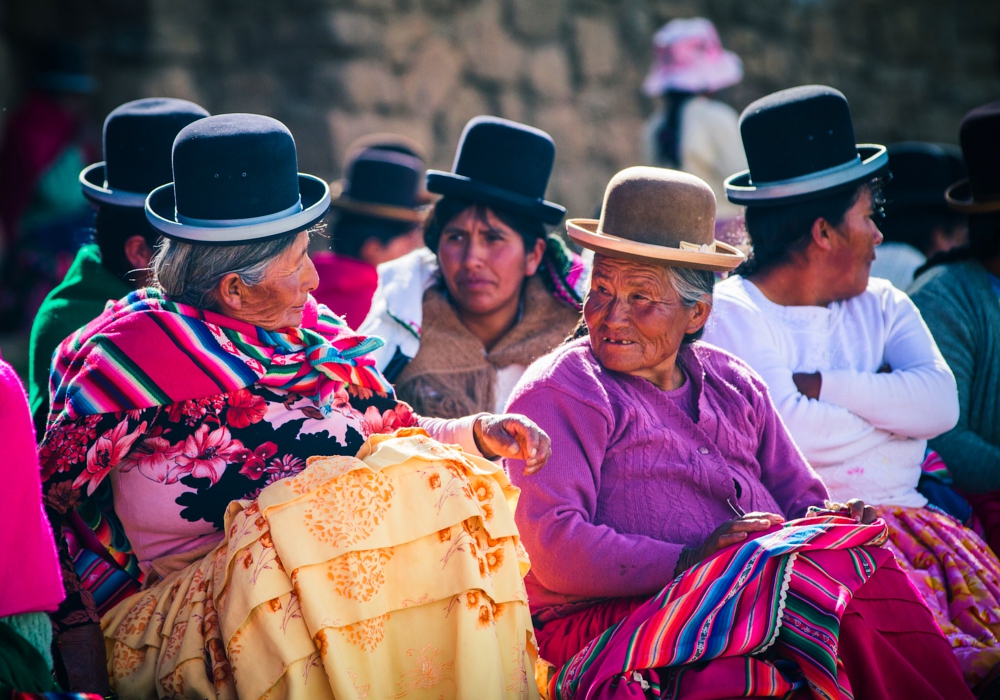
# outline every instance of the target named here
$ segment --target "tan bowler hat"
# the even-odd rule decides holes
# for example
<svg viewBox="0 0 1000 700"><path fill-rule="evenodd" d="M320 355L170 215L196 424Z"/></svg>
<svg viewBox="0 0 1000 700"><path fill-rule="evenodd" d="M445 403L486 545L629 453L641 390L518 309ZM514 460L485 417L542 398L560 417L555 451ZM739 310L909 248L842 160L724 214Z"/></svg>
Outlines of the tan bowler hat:
<svg viewBox="0 0 1000 700"><path fill-rule="evenodd" d="M600 219L572 219L567 221L568 236L580 245L601 254L640 262L713 271L732 271L745 260L744 254L733 246L714 240L716 202L715 195L707 183L692 175L674 170L650 167L631 167L617 173L607 186Z"/></svg>

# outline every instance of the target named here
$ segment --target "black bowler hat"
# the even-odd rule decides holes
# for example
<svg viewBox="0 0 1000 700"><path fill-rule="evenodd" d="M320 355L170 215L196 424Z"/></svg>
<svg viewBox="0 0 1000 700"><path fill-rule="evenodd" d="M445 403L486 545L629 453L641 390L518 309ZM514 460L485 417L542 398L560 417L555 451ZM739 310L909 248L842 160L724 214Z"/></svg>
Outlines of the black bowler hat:
<svg viewBox="0 0 1000 700"><path fill-rule="evenodd" d="M961 155L937 144L915 141L891 144L887 148L891 178L883 188L886 214L890 215L906 211L917 211L946 210L945 189L966 174Z"/></svg>
<svg viewBox="0 0 1000 700"><path fill-rule="evenodd" d="M428 206L422 197L423 162L417 158L394 151L371 148L360 153L348 165L346 178L331 185L332 206L353 213L385 220L418 223L426 218Z"/></svg>
<svg viewBox="0 0 1000 700"><path fill-rule="evenodd" d="M888 159L885 146L856 143L849 106L843 94L832 88L814 85L783 90L755 101L744 110L740 118L740 131L750 170L729 176L725 183L727 197L731 202L742 205L772 206L813 199L852 187L886 169Z"/></svg>
<svg viewBox="0 0 1000 700"><path fill-rule="evenodd" d="M175 137L188 124L210 115L205 109L189 101L166 98L148 98L125 103L111 112L104 122L103 139L104 161L90 165L81 171L79 178L83 193L89 199L99 204L108 204L125 207L144 207L147 195L154 189L172 180L171 153Z"/></svg>
<svg viewBox="0 0 1000 700"><path fill-rule="evenodd" d="M452 172L430 170L427 174L427 189L432 192L455 198L477 202L502 210L531 217L552 225L558 224L566 214L565 207L543 200L554 163L555 147L551 137L543 131L520 123L494 117L481 116L472 119L463 130Z"/></svg>
<svg viewBox="0 0 1000 700"><path fill-rule="evenodd" d="M151 224L167 237L195 243L223 245L260 241L304 230L320 221L329 209L330 195L328 184L314 176L298 173L296 148L292 135L281 122L265 116L248 114L229 114L205 118L188 125L177 136L173 146L172 160L174 181L152 191L146 201L146 214Z"/></svg>
<svg viewBox="0 0 1000 700"><path fill-rule="evenodd" d="M946 199L951 208L969 214L982 214L1000 211L1000 100L974 109L965 116L960 127L960 138L963 154L969 177L956 183L947 190Z"/></svg>

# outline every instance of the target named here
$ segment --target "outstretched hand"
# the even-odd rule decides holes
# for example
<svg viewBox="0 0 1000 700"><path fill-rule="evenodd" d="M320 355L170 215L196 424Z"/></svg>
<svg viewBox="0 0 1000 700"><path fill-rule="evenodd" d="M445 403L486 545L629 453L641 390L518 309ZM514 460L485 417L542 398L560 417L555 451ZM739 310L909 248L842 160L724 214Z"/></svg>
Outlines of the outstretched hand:
<svg viewBox="0 0 1000 700"><path fill-rule="evenodd" d="M877 518L877 512L872 506L868 506L860 499L851 499L845 504L827 501L825 505L827 510L833 511L851 518L861 524L872 524Z"/></svg>
<svg viewBox="0 0 1000 700"><path fill-rule="evenodd" d="M754 512L724 523L714 530L700 547L693 549L684 549L675 570L675 577L726 547L746 541L749 533L765 531L773 526L782 524L785 520L781 515L769 513Z"/></svg>
<svg viewBox="0 0 1000 700"><path fill-rule="evenodd" d="M527 417L516 414L504 414L500 415L484 414L477 419L474 426L474 437L478 448L487 459L493 459L500 456L512 459L520 459L525 461L524 475L533 474L542 468L551 455L551 442L549 436Z"/></svg>

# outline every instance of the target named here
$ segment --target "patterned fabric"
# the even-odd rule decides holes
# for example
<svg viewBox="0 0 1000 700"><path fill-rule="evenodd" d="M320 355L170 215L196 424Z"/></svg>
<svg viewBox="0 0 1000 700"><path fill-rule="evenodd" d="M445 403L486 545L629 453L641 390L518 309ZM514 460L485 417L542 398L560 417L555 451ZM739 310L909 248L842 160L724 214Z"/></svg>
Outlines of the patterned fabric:
<svg viewBox="0 0 1000 700"><path fill-rule="evenodd" d="M365 356L381 345L381 340L355 335L340 318L310 298L300 327L271 332L217 313L171 302L154 289L141 289L108 307L102 315L59 345L54 361L49 391L53 397L48 426L63 414L70 418L161 406L244 389L255 384L311 397L323 413L330 414L336 391L350 384L383 394L392 394L392 388L374 368L374 362Z"/></svg>
<svg viewBox="0 0 1000 700"><path fill-rule="evenodd" d="M1000 564L980 538L944 513L931 508L910 508L895 506L880 506L876 509L889 528L889 542L887 546L895 555L899 565L924 599L954 651L967 683L971 687L983 680L1000 661Z"/></svg>
<svg viewBox="0 0 1000 700"><path fill-rule="evenodd" d="M740 546L728 548L679 577L653 599L593 641L565 665L550 687L552 698L630 697L640 689L651 691L654 697L673 697L685 672L703 670L691 664L718 663L715 683L736 683L741 687L731 695L783 696L808 686L815 698L852 698L850 686L836 655L840 618L853 595L891 555L880 547L886 540L885 522L863 525L835 515L816 515L788 522Z"/></svg>
<svg viewBox="0 0 1000 700"><path fill-rule="evenodd" d="M590 281L586 266L582 257L571 250L559 235L549 233L540 272L554 296L576 310L582 310L583 299L586 295Z"/></svg>
<svg viewBox="0 0 1000 700"><path fill-rule="evenodd" d="M536 653L522 576L529 566L511 515L518 495L498 466L432 440L419 430L401 430L394 436L373 436L356 457L316 457L302 473L267 486L255 501L234 501L226 515L226 541L209 555L121 604L102 620L114 688L122 697L275 698L535 698L538 690L532 679Z"/></svg>

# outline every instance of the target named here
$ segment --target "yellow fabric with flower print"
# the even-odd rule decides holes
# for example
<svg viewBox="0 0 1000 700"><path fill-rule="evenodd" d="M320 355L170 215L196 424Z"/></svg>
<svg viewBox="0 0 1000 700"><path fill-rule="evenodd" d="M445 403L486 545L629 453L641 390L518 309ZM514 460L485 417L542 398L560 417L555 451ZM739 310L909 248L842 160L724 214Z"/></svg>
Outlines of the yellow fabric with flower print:
<svg viewBox="0 0 1000 700"><path fill-rule="evenodd" d="M529 566L512 517L518 494L498 465L434 441L419 429L403 429L392 435L372 435L356 457L315 457L301 474L266 487L255 502L232 502L226 518L226 540L213 553L120 604L103 619L112 682L122 697L273 698L537 698L535 642L522 579Z"/></svg>

